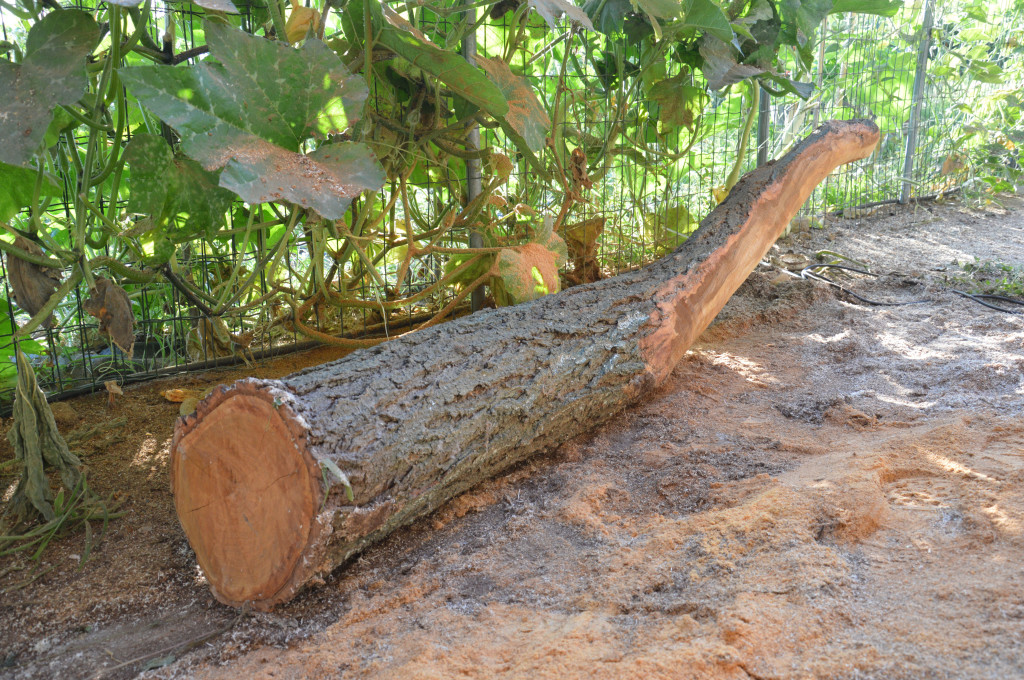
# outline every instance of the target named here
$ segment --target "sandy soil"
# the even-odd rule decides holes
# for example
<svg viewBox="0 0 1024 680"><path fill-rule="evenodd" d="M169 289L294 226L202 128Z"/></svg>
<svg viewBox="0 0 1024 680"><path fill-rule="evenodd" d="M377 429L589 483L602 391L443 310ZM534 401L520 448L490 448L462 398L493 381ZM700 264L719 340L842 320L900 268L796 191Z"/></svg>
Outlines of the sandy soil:
<svg viewBox="0 0 1024 680"><path fill-rule="evenodd" d="M73 435L103 422L98 433L74 440L88 462L95 489L120 493L126 511L85 564L79 566L83 535L63 537L41 560L46 574L19 588L38 566L13 560L0 564L0 676L23 678L73 677L332 678L636 677L653 678L1024 678L1024 318L988 310L943 288L955 261L989 260L1024 266L1024 202L1009 198L1006 209L975 213L954 204L883 210L868 218L830 222L823 230L783 241L775 256L829 249L869 263L880 278L850 277L845 283L869 298L926 302L897 308L858 305L822 285L794 279L767 267L754 274L658 394L609 424L468 493L369 552L275 613L242 616L212 601L176 521L167 487L168 444L177 407L159 396L168 387L200 387L240 376L240 371L213 373L132 387L112 410L98 396L76 400L64 426ZM258 375L277 376L331 357L325 351L258 366Z"/></svg>

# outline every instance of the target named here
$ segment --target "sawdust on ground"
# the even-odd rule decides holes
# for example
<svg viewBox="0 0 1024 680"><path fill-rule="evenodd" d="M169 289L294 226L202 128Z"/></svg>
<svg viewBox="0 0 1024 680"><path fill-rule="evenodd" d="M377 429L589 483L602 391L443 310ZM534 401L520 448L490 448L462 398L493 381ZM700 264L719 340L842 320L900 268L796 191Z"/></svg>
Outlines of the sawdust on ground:
<svg viewBox="0 0 1024 680"><path fill-rule="evenodd" d="M96 489L120 494L127 515L114 521L92 557L79 567L82 535L64 537L42 559L48 573L17 589L36 566L23 562L0 564L0 677L134 677L149 663L145 677L364 678L620 677L673 678L1002 678L1024 677L1024 318L987 310L946 290L952 260L977 258L1024 266L1024 209L1012 198L1008 209L974 213L954 204L895 209L783 242L779 247L805 253L826 248L869 262L884 277L846 281L865 296L926 303L900 307L870 307L768 269L755 273L659 392L613 422L472 491L383 543L272 614L242 617L211 600L173 513L167 482L168 445L176 409L158 394L169 386L200 388L241 374L220 372L134 387L109 411L100 396L76 400L67 431L116 422L80 442ZM258 375L281 375L332 356L326 352L261 365Z"/></svg>

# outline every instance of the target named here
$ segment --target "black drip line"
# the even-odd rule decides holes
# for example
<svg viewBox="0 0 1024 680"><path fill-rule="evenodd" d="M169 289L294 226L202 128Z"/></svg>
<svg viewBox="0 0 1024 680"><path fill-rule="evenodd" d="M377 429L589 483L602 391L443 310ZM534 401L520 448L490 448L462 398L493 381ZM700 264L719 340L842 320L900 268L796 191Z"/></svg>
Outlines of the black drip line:
<svg viewBox="0 0 1024 680"><path fill-rule="evenodd" d="M830 269L838 269L876 278L880 275L864 269L840 264L816 264L805 267L797 273L783 268L786 273L795 278L822 282L837 289L846 295L868 305L877 306L904 306L930 303L934 300L922 299L906 301L887 301L873 300L862 296L836 281L813 270ZM1014 315L1022 315L1024 311L999 306L987 301L992 300L1024 307L1024 300L993 294L974 294L951 288L943 288L993 310Z"/></svg>

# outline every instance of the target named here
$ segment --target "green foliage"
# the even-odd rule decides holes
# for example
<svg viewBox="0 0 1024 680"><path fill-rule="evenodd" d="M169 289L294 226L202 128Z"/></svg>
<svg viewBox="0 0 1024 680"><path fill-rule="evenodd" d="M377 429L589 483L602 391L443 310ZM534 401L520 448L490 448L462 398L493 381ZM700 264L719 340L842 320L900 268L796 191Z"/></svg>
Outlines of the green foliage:
<svg viewBox="0 0 1024 680"><path fill-rule="evenodd" d="M974 262L957 263L963 273L951 276L951 283L968 293L975 294L1001 295L1018 299L1024 299L1024 267L1005 263L988 261L975 258Z"/></svg>
<svg viewBox="0 0 1024 680"><path fill-rule="evenodd" d="M185 159L175 159L171 148L162 137L143 133L134 136L125 149L123 157L132 169L128 207L130 212L149 216L151 225L162 234L169 232L168 225L179 215L184 215L179 233L168 234L178 241L188 241L200 234L210 239L223 224L233 199L230 192L218 186L216 174L205 171L198 163Z"/></svg>
<svg viewBox="0 0 1024 680"><path fill-rule="evenodd" d="M307 139L342 133L358 120L368 92L364 80L350 75L335 53L318 40L308 40L301 50L245 34L225 24L207 22L206 38L217 63L205 62L189 69L160 66L124 68L120 76L137 97L181 134L183 151L210 170L223 169L219 184L249 202L288 201L311 209L332 220L343 216L351 200L362 191L379 189L384 179L368 148L358 143L335 143L303 155L300 148Z"/></svg>

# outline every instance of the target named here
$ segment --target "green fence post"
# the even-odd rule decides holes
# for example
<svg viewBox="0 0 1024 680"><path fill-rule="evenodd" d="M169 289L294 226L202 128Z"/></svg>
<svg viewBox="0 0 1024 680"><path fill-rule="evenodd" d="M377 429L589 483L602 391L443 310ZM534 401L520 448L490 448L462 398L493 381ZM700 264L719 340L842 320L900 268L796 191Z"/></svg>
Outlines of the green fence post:
<svg viewBox="0 0 1024 680"><path fill-rule="evenodd" d="M903 183L899 203L906 204L909 200L912 188L912 177L917 140L917 136L923 99L923 91L927 74L927 65L933 22L933 0L925 0L924 11L913 90L912 101L903 172Z"/></svg>

